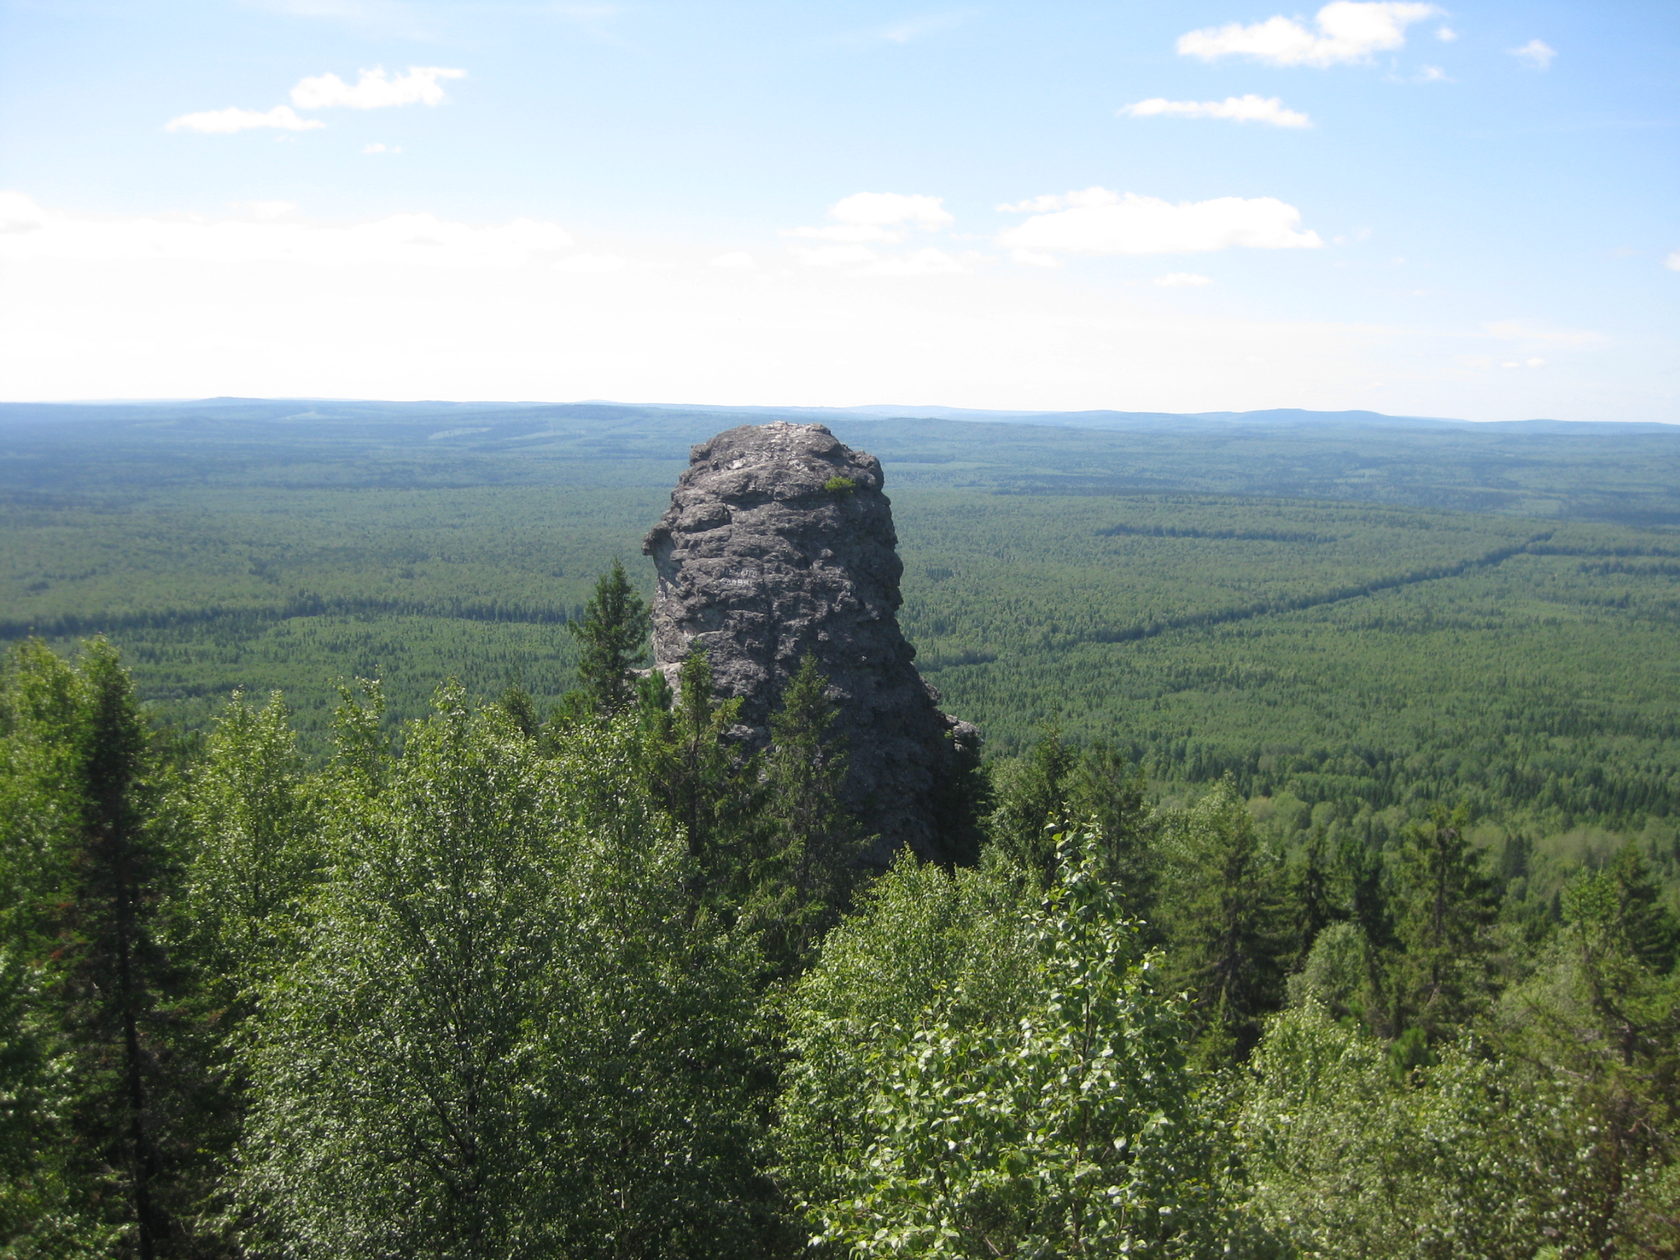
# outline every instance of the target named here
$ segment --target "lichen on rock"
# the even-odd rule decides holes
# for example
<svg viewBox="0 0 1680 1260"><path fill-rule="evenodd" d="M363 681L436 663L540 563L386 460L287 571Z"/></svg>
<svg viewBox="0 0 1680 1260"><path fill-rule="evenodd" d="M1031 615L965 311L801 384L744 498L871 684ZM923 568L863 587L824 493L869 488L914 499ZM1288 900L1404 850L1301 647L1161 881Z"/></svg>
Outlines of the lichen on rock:
<svg viewBox="0 0 1680 1260"><path fill-rule="evenodd" d="M655 664L671 681L692 649L705 650L719 697L741 697L742 739L761 748L785 684L807 652L814 656L840 709L835 728L846 742L850 765L844 803L881 839L873 856L882 861L904 845L930 860L960 861L972 854L972 836L963 793L977 755L978 732L939 711L937 694L921 679L897 621L902 565L879 460L845 446L823 425L779 423L730 429L693 448L668 509L643 544L657 567L657 588L652 611Z"/></svg>

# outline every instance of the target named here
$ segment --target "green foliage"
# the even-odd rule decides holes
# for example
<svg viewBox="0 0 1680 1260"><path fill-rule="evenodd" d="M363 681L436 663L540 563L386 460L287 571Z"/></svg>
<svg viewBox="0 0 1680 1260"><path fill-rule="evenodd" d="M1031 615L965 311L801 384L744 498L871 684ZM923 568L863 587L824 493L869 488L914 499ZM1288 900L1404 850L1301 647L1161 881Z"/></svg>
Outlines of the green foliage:
<svg viewBox="0 0 1680 1260"><path fill-rule="evenodd" d="M1057 884L1041 898L1033 881L1003 865L951 875L901 861L872 894L861 918L840 928L794 999L790 1045L795 1057L783 1103L783 1140L805 1213L835 1252L857 1256L1108 1255L1146 1247L1167 1254L1219 1254L1223 1225L1210 1184L1210 1152L1195 1110L1180 1045L1183 1028L1177 1004L1156 989L1155 965L1106 884L1089 868L1088 839L1063 846ZM892 955L907 945L922 970L906 975Z"/></svg>
<svg viewBox="0 0 1680 1260"><path fill-rule="evenodd" d="M1250 1210L1292 1252L1310 1255L1381 1257L1530 1257L1546 1239L1570 1255L1584 1254L1574 1195L1575 1117L1559 1090L1535 1087L1510 1068L1467 1047L1444 1046L1437 1063L1398 1081L1390 1071L1384 1043L1335 1021L1314 1002L1275 1016L1250 1063L1254 1076L1241 1105L1236 1146L1250 1185Z"/></svg>
<svg viewBox="0 0 1680 1260"><path fill-rule="evenodd" d="M198 940L196 954L210 984L220 986L229 1001L287 959L296 934L304 896L317 878L323 855L318 851L321 805L308 779L283 698L276 692L259 711L237 692L216 720L190 778L174 804L188 837L181 911L187 932Z"/></svg>
<svg viewBox="0 0 1680 1260"><path fill-rule="evenodd" d="M1056 841L1052 829L1066 824L1070 810L1068 779L1076 763L1076 754L1064 744L1056 730L1049 730L1033 746L1025 758L1004 763L994 777L993 790L997 802L988 822L988 833L993 843L1024 870L1033 871L1046 881L1053 877L1056 857Z"/></svg>
<svg viewBox="0 0 1680 1260"><path fill-rule="evenodd" d="M1246 1054L1258 1037L1261 1017L1281 1004L1283 967L1288 943L1281 917L1282 871L1276 855L1261 844L1247 807L1227 779L1214 787L1188 810L1170 812L1162 823L1162 845L1165 868L1160 915L1168 940L1167 973L1172 984L1190 991L1192 1019L1202 1055L1212 1061Z"/></svg>
<svg viewBox="0 0 1680 1260"><path fill-rule="evenodd" d="M266 987L250 1062L253 1104L245 1144L243 1193L264 1234L288 1254L344 1257L701 1254L748 1233L752 1137L750 1032L756 959L742 942L690 922L681 843L632 774L632 740L622 727L576 729L549 760L493 710L472 711L458 690L444 690L433 717L411 729L380 793L368 796L353 779L333 800L334 876L317 903L304 954Z"/></svg>
<svg viewBox="0 0 1680 1260"><path fill-rule="evenodd" d="M37 641L24 644L7 658L0 701L5 756L0 768L0 889L7 893L0 942L0 1068L7 1078L7 1115L0 1134L8 1175L0 1195L0 1237L20 1253L152 1254L169 1233L172 1210L182 1207L166 1152L174 1109L157 1054L166 1031L167 964L156 941L158 891L167 863L146 818L147 734L114 647L92 639L73 665L60 660Z"/></svg>
<svg viewBox="0 0 1680 1260"><path fill-rule="evenodd" d="M1396 874L1397 934L1400 951L1393 968L1394 1029L1416 1027L1429 1043L1449 1036L1483 1008L1492 989L1493 942L1491 932L1496 906L1483 855L1470 846L1463 809L1452 813L1438 807L1429 820L1413 823L1405 830Z"/></svg>
<svg viewBox="0 0 1680 1260"><path fill-rule="evenodd" d="M839 801L847 769L846 751L832 728L837 709L826 695L828 683L808 653L784 688L780 706L770 719L771 744L762 761L763 808L743 871L747 885L740 895L740 920L761 930L767 954L787 971L801 967L824 932L835 923L848 902L869 837Z"/></svg>
<svg viewBox="0 0 1680 1260"><path fill-rule="evenodd" d="M1538 1087L1559 1091L1570 1100L1579 1142L1571 1157L1576 1223L1594 1253L1662 1253L1680 1216L1680 1151L1675 1124L1680 1120L1680 977L1668 945L1674 918L1654 905L1654 888L1636 855L1627 850L1612 868L1580 878L1565 899L1567 921L1530 978L1504 992L1495 1010L1491 1034L1510 1057L1526 1066Z"/></svg>
<svg viewBox="0 0 1680 1260"><path fill-rule="evenodd" d="M1141 917L1151 912L1155 889L1154 826L1146 800L1146 785L1140 768L1130 764L1110 745L1101 740L1080 751L1066 745L1057 730L1046 731L1024 757L1001 761L994 771L992 789L995 803L987 823L990 841L1021 866L1048 880L1054 875L1057 830L1074 823L1090 830L1095 838L1094 856L1105 879L1115 883L1131 914Z"/></svg>
<svg viewBox="0 0 1680 1260"><path fill-rule="evenodd" d="M823 487L825 492L836 495L848 495L854 492L856 488L855 480L842 475L835 475L826 480Z"/></svg>
<svg viewBox="0 0 1680 1260"><path fill-rule="evenodd" d="M711 666L702 648L696 647L681 667L678 688L669 711L658 707L670 690L658 685L644 692L642 755L650 787L660 804L683 829L691 862L688 875L695 898L717 909L736 904L751 877L745 868L749 858L750 834L758 809L757 768L729 736L741 708L741 699L713 700Z"/></svg>
<svg viewBox="0 0 1680 1260"><path fill-rule="evenodd" d="M598 716L609 716L628 708L633 696L631 671L647 659L650 618L647 604L632 588L621 562L615 558L609 571L600 578L580 620L568 621L565 628L578 643L578 679L591 707Z"/></svg>

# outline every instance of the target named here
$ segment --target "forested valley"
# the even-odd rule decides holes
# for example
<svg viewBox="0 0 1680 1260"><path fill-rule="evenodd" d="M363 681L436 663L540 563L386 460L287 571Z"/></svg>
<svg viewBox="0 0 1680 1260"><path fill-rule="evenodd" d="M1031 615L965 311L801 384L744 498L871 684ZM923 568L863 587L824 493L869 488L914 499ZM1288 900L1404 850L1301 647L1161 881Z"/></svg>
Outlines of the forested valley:
<svg viewBox="0 0 1680 1260"><path fill-rule="evenodd" d="M1680 435L1648 429L1460 427L1359 418L1089 418L1085 424L819 417L884 461L905 563L903 624L946 708L981 724L991 755L968 793L986 840L974 865L859 867L868 839L833 803L844 760L821 676L807 668L787 686L764 753L743 757L699 655L676 694L631 672L646 661L645 570L635 552L693 442L744 417L676 409L218 402L122 408L0 408L0 635L9 641L0 695L0 1251L29 1256L1575 1256L1680 1254L1680 741Z"/></svg>

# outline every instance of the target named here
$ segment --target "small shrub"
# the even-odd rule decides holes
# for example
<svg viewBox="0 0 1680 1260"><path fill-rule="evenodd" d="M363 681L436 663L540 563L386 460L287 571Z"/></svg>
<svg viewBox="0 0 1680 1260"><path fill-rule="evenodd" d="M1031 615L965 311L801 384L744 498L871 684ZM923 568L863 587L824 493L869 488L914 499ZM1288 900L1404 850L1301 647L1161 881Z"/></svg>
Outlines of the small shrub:
<svg viewBox="0 0 1680 1260"><path fill-rule="evenodd" d="M848 477L840 475L836 475L829 478L824 484L824 491L838 495L851 494L857 488L854 480Z"/></svg>

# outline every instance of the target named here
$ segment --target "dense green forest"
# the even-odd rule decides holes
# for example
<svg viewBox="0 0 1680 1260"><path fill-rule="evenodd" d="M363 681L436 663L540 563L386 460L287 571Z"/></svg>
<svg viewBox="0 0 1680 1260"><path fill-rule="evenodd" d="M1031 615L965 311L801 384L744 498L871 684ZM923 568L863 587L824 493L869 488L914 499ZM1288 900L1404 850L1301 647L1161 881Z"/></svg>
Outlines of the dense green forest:
<svg viewBox="0 0 1680 1260"><path fill-rule="evenodd" d="M107 1256L1661 1255L1680 1252L1680 919L1680 634L1680 433L1298 417L965 420L811 415L884 460L905 562L905 628L948 708L982 724L993 757L974 794L988 840L974 868L857 868L868 839L831 805L842 764L819 675L795 678L760 758L742 759L698 657L678 696L627 680L643 649L641 539L696 441L744 416L694 409L218 402L0 410L0 635L13 641L0 685L0 1250L15 1256Z"/></svg>

